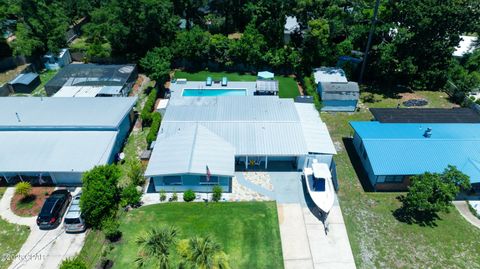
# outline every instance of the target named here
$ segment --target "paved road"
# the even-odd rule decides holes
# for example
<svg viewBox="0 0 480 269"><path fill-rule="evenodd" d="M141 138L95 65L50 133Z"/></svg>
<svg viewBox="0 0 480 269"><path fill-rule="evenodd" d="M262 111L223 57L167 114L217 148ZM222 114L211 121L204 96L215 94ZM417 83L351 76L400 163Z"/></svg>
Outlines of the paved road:
<svg viewBox="0 0 480 269"><path fill-rule="evenodd" d="M480 229L480 219L479 219L471 213L469 209L466 201L454 201L453 203L462 216L469 222L476 227Z"/></svg>
<svg viewBox="0 0 480 269"><path fill-rule="evenodd" d="M10 210L10 201L14 193L14 188L8 188L0 201L0 216L4 219L12 223L29 226L31 231L29 236L17 255L10 265L9 269L18 269L23 268L27 269L46 268L58 268L62 260L76 255L82 249L85 238L85 233L77 234L68 234L64 232L63 224L53 230L46 231L38 229L35 217L26 218L17 216Z"/></svg>
<svg viewBox="0 0 480 269"><path fill-rule="evenodd" d="M302 183L300 173L276 173L270 172L271 177L274 188L278 211L283 254L285 267L287 269L332 268L355 268L354 260L340 207L337 200L327 220L328 233L326 233L324 224L320 219L320 214L314 206L308 195L305 195L304 189L305 187Z"/></svg>

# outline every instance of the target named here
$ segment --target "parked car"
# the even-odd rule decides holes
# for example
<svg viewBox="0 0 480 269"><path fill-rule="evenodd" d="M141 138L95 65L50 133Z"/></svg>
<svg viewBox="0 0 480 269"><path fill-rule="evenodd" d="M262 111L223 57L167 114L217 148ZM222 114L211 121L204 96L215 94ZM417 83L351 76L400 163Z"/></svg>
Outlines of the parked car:
<svg viewBox="0 0 480 269"><path fill-rule="evenodd" d="M65 189L60 190L56 190L46 199L39 215L37 218L37 224L40 229L52 229L57 227L61 222L62 217L66 210L68 205L72 198L70 192Z"/></svg>
<svg viewBox="0 0 480 269"><path fill-rule="evenodd" d="M80 204L79 206L80 201L81 193L79 193L72 198L72 201L69 208L68 209L64 219L64 223L65 231L68 233L83 232L86 230L86 226L85 222L81 213Z"/></svg>

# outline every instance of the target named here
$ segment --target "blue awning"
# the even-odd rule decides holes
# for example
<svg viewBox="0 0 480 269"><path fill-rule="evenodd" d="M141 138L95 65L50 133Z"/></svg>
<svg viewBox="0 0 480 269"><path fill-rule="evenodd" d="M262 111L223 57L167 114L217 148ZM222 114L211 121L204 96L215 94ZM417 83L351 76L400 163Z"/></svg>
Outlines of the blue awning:
<svg viewBox="0 0 480 269"><path fill-rule="evenodd" d="M257 77L263 79L273 79L274 77L274 73L267 71L260 71L262 72L258 72Z"/></svg>

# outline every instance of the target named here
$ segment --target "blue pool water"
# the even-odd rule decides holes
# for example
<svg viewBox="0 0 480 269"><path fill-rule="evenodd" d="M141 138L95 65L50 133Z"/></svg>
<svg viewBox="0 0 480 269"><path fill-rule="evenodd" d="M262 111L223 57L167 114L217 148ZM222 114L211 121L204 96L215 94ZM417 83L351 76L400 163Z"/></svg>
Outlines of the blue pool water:
<svg viewBox="0 0 480 269"><path fill-rule="evenodd" d="M197 97L206 96L244 96L248 95L246 89L184 89L182 95L183 96L199 96Z"/></svg>

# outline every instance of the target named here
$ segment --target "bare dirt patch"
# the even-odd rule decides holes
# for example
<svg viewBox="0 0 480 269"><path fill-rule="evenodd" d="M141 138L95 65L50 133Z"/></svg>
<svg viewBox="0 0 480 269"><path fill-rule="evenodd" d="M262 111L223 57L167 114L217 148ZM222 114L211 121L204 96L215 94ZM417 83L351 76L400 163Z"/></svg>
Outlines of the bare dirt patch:
<svg viewBox="0 0 480 269"><path fill-rule="evenodd" d="M48 198L49 194L54 191L54 187L33 187L30 196L24 198L22 195L15 194L11 201L10 208L16 215L21 216L34 216L38 215L45 200Z"/></svg>

